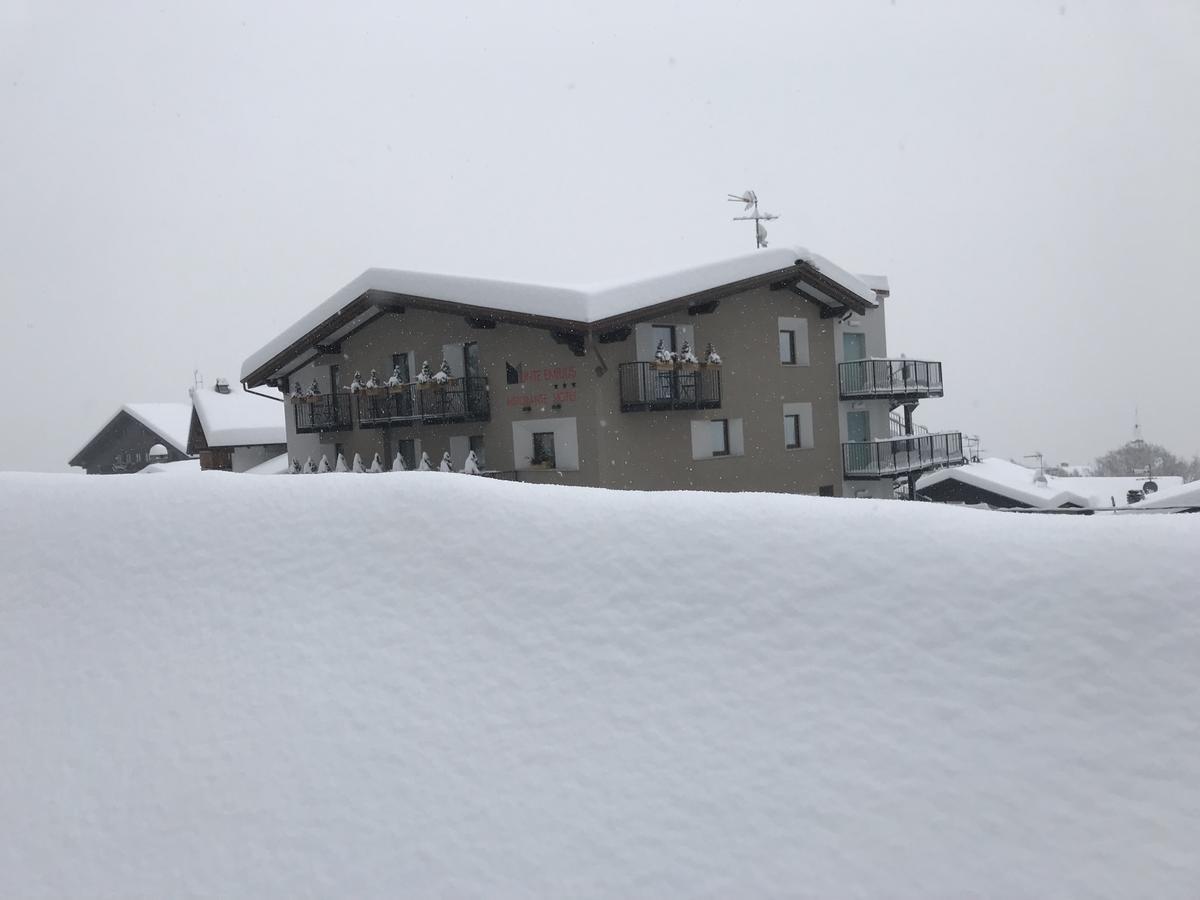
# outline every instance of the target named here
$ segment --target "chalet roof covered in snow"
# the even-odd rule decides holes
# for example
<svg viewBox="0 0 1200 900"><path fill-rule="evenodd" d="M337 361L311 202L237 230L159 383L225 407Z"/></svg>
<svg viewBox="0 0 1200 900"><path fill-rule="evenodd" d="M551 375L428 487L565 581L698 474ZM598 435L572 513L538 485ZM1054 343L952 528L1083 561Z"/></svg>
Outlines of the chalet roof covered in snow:
<svg viewBox="0 0 1200 900"><path fill-rule="evenodd" d="M125 404L92 435L71 459L70 464L74 466L83 465L82 460L96 441L123 416L131 417L159 436L164 442L182 454L187 454L188 435L191 413L191 405L187 403L163 402Z"/></svg>
<svg viewBox="0 0 1200 900"><path fill-rule="evenodd" d="M451 307L466 314L500 315L514 321L585 333L618 322L625 316L662 305L729 294L774 281L793 283L809 299L837 309L843 307L859 312L878 304L876 293L867 283L821 256L801 247L766 249L650 277L615 284L580 287L555 286L442 274L373 268L356 278L246 359L241 372L242 381L252 386L262 384L283 366L319 342L332 343L380 313L383 308L415 303L438 307Z"/></svg>
<svg viewBox="0 0 1200 900"><path fill-rule="evenodd" d="M1147 480L1139 477L1064 477L1047 475L1045 485L1036 481L1038 470L999 458L988 458L976 463L930 472L920 478L916 485L918 493L929 493L932 489L949 481L972 487L984 492L1011 500L1014 506L1039 509L1054 509L1072 506L1082 508L1110 507L1115 499L1116 506L1125 506L1127 491L1141 489ZM1175 488L1183 483L1177 475L1154 478L1160 489Z"/></svg>
<svg viewBox="0 0 1200 900"><path fill-rule="evenodd" d="M196 422L202 430L202 437L192 433L188 446L194 448L201 444L207 448L268 445L287 443L281 394L272 390L262 391L274 397L248 392L239 387L234 387L226 394L214 389L195 389L191 392Z"/></svg>

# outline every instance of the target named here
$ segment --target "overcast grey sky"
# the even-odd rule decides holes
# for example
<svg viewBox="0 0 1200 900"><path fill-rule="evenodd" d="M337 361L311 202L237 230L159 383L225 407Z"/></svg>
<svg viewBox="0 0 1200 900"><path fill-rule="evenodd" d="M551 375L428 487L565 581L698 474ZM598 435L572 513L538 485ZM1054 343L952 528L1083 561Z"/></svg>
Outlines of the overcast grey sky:
<svg viewBox="0 0 1200 900"><path fill-rule="evenodd" d="M753 246L747 223L731 223L725 192L754 188L781 220L770 229L773 244L802 243L852 270L890 275L889 349L945 362L947 396L918 410L925 425L981 434L986 450L1015 456L1042 449L1051 460L1085 461L1129 438L1137 403L1145 436L1187 455L1200 451L1197 361L1200 327L1194 292L1200 189L1200 2L772 2L322 3L0 0L0 363L8 388L0 433L0 468L56 470L122 401L185 400L193 369L236 380L242 359L367 266L385 266L564 282L607 281L740 252Z"/></svg>

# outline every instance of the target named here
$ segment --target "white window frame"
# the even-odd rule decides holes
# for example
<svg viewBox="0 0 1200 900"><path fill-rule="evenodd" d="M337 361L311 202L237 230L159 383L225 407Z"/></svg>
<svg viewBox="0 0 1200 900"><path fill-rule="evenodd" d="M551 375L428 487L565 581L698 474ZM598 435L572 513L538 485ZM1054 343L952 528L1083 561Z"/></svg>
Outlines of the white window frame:
<svg viewBox="0 0 1200 900"><path fill-rule="evenodd" d="M810 365L810 358L808 320L800 317L778 317L778 332L793 332L793 362L785 362L780 357L780 365L790 367L806 367Z"/></svg>
<svg viewBox="0 0 1200 900"><path fill-rule="evenodd" d="M816 444L813 417L813 404L809 402L792 402L783 404L782 408L784 445L786 450L808 450L815 449ZM788 418L795 415L798 420L798 432L799 444L795 446L788 446Z"/></svg>

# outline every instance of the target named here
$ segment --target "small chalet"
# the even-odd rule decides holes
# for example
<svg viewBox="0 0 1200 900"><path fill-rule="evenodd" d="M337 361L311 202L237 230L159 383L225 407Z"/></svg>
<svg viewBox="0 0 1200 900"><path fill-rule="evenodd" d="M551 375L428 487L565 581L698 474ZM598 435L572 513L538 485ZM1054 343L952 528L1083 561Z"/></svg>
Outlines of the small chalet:
<svg viewBox="0 0 1200 900"><path fill-rule="evenodd" d="M278 392L269 389L261 394L231 387L225 379L217 379L214 389L192 388L192 407L186 447L188 454L198 454L201 469L245 472L287 452L284 400Z"/></svg>
<svg viewBox="0 0 1200 900"><path fill-rule="evenodd" d="M69 465L83 468L89 474L120 474L137 472L151 463L167 463L188 459L188 426L192 405L185 403L134 403L123 405L83 446L69 461Z"/></svg>

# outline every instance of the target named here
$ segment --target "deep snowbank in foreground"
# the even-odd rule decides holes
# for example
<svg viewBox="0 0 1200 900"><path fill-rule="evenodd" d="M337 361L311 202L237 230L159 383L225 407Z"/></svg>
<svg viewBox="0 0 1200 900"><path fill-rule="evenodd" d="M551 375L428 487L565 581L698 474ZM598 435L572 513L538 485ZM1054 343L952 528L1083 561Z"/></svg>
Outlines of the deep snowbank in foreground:
<svg viewBox="0 0 1200 900"><path fill-rule="evenodd" d="M0 729L0 895L19 897L720 896L1194 896L1200 879L1200 618L1196 562L1200 516L1040 518L908 504L754 495L646 495L507 484L437 473L266 478L209 473L176 479L0 475Z"/></svg>

